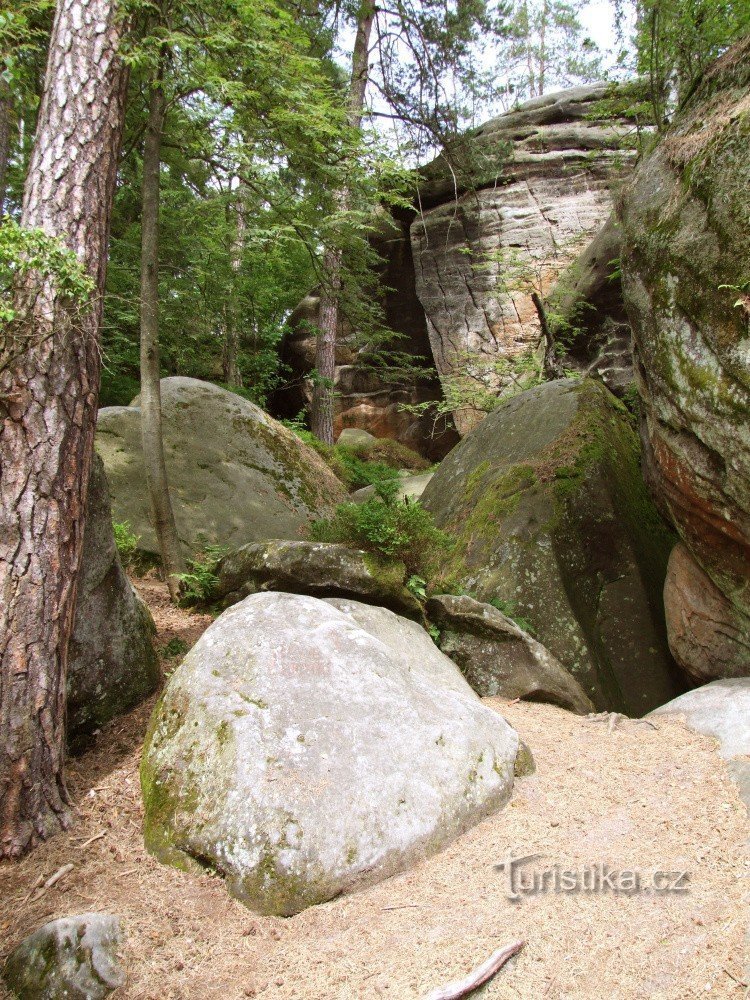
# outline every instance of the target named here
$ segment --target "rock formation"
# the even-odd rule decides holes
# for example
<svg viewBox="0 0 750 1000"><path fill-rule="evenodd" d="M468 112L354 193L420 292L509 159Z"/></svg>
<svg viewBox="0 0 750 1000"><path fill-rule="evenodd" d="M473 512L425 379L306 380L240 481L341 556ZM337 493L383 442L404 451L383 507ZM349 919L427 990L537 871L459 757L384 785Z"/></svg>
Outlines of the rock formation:
<svg viewBox="0 0 750 1000"><path fill-rule="evenodd" d="M437 525L457 538L457 549L446 558L445 572L481 601L499 599L532 624L536 636L573 675L597 707L639 716L680 692L666 642L662 592L668 556L674 541L650 500L640 474L638 440L625 407L596 380L559 380L538 386L500 405L451 452L441 465L422 496L422 503L434 514Z"/></svg>
<svg viewBox="0 0 750 1000"><path fill-rule="evenodd" d="M425 311L432 354L443 383L458 380L466 392L473 381L477 391L495 394L510 382L508 363L538 346L541 330L531 292L546 295L563 269L570 264L602 226L612 211L613 192L630 170L636 154L625 140L633 125L609 115L601 104L612 90L606 85L598 84L543 96L486 124L462 140L469 166L456 174L442 156L427 168L419 199L424 210L412 221L411 234L417 293ZM459 433L465 434L484 414L470 403L453 413Z"/></svg>
<svg viewBox="0 0 750 1000"><path fill-rule="evenodd" d="M518 736L497 713L482 704L458 671L419 625L383 609L344 600L269 593L253 595L228 610L210 627L174 673L153 716L144 751L142 770L146 846L161 861L192 870L208 865L225 877L230 892L257 912L286 915L406 869L506 803L512 789Z"/></svg>
<svg viewBox="0 0 750 1000"><path fill-rule="evenodd" d="M620 215L624 236L622 273L627 309L633 326L637 381L644 409L643 437L646 474L655 495L685 544L669 578L667 596L675 656L693 678L742 673L750 675L750 493L750 356L748 349L750 330L750 244L746 225L750 216L750 115L750 39L746 39L711 66L668 134L639 168L621 203ZM696 584L704 573L715 586L702 588L711 637L695 618ZM694 646L684 638L689 631L697 640Z"/></svg>
<svg viewBox="0 0 750 1000"><path fill-rule="evenodd" d="M174 377L162 380L162 405L166 461L179 536L187 549L194 552L209 543L236 548L248 542L273 538L301 538L310 521L327 513L346 496L344 488L323 460L294 434L244 398L215 385L190 378ZM106 407L99 412L96 444L108 474L115 520L129 522L144 552L158 553L142 458L140 432L140 412L137 398L130 407Z"/></svg>
<svg viewBox="0 0 750 1000"><path fill-rule="evenodd" d="M160 680L160 671L153 643L155 628L149 611L135 592L122 567L114 540L108 483L101 459L95 454L89 488L81 573L74 630L70 643L67 682L67 735L69 744L74 748L82 745L93 730L137 705L155 690Z"/></svg>
<svg viewBox="0 0 750 1000"><path fill-rule="evenodd" d="M439 375L452 398L457 380L461 394L493 397L513 379L513 362L539 345L541 325L530 294L536 286L545 296L565 270L572 266L557 294L568 299L574 285L578 304L591 294L594 312L581 322L570 365L600 375L615 392L629 382L629 332L618 297L619 281L609 281L619 249L617 228L610 226L597 248L576 266L573 262L611 215L614 191L631 170L635 157L632 122L611 112L612 85L595 84L535 99L460 138L448 152L420 171L414 210L399 208L390 220L384 216L371 242L383 259L383 301L388 325L402 336L397 349L425 360L425 378L417 384L391 386L362 365L355 332L342 325L336 382L340 396L336 428L355 426L402 441L436 461L456 443L455 433L426 415L418 418L400 407L442 398ZM305 378L314 365L314 328L319 300L313 295L303 301L291 320L292 332L284 343L284 359L294 372L289 385L275 397L273 413L295 417L310 399ZM484 413L458 400L453 415L459 430L464 434Z"/></svg>

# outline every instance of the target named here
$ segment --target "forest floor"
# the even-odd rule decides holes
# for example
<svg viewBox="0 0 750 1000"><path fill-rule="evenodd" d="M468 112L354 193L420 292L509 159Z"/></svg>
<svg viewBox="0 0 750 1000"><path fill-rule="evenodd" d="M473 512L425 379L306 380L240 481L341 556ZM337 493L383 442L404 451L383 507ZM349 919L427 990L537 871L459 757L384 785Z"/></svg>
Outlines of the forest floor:
<svg viewBox="0 0 750 1000"><path fill-rule="evenodd" d="M194 1000L378 998L410 1000L470 971L499 946L522 937L527 945L479 995L483 997L540 1000L747 998L748 919L750 914L747 815L711 740L689 732L679 721L659 719L653 728L627 720L610 732L602 721L579 718L549 705L491 700L487 703L506 717L533 751L537 773L517 781L510 805L416 867L368 889L313 908L289 919L258 917L228 896L219 877L187 875L159 864L143 850L138 770L141 745L153 701L106 727L86 754L69 762L69 783L76 809L74 826L19 862L0 866L0 959L27 933L53 917L103 909L123 917L127 933L124 958L129 982L112 996L137 1000ZM540 892L508 900L506 875L493 867L510 854L541 856L523 868L523 874L559 863L571 871L604 862L615 870L689 872L687 892ZM137 585L156 616L160 648L177 636L191 646L211 619L169 606L163 586L145 579ZM69 863L75 867L46 892L33 887Z"/></svg>

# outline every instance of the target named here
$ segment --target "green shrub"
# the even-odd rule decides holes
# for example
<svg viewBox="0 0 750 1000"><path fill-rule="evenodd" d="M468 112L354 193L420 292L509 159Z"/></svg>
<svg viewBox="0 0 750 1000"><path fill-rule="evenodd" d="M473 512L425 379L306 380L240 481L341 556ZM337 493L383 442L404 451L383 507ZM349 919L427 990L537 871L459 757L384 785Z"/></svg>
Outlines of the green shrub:
<svg viewBox="0 0 750 1000"><path fill-rule="evenodd" d="M123 567L127 567L134 563L136 558L136 554L139 537L134 534L131 529L130 522L113 522L113 530L116 547Z"/></svg>
<svg viewBox="0 0 750 1000"><path fill-rule="evenodd" d="M166 643L162 649L162 654L169 659L174 658L183 657L189 650L189 644L179 637L174 637Z"/></svg>
<svg viewBox="0 0 750 1000"><path fill-rule="evenodd" d="M341 543L377 554L389 561L397 561L404 564L409 575L428 582L434 574L441 554L453 547L449 536L436 527L431 514L417 502L409 499L398 500L398 480L383 480L375 485L375 495L362 504L346 503L339 505L331 519L314 521L311 527L311 537L317 541Z"/></svg>
<svg viewBox="0 0 750 1000"><path fill-rule="evenodd" d="M533 623L528 619L518 614L515 602L495 597L491 599L488 603L501 612L521 629L529 634L533 637L535 634Z"/></svg>
<svg viewBox="0 0 750 1000"><path fill-rule="evenodd" d="M140 383L138 379L122 372L112 371L107 368L102 369L99 403L99 407L116 406L128 406L131 402L140 392Z"/></svg>
<svg viewBox="0 0 750 1000"><path fill-rule="evenodd" d="M228 547L217 545L207 545L199 555L195 558L187 560L188 571L178 575L182 590L181 604L188 606L201 603L208 603L213 600L218 582L216 571L222 558L229 551Z"/></svg>

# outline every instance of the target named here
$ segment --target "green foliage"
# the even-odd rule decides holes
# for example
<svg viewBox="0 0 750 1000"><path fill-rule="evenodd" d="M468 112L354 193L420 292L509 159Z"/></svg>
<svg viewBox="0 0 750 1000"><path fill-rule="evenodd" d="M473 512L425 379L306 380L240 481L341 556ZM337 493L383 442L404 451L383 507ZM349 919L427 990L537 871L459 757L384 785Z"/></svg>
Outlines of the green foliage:
<svg viewBox="0 0 750 1000"><path fill-rule="evenodd" d="M189 644L179 637L172 637L164 646L161 651L163 656L170 659L182 657L189 651Z"/></svg>
<svg viewBox="0 0 750 1000"><path fill-rule="evenodd" d="M518 614L515 602L496 597L487 602L501 612L521 629L529 634L533 637L535 633L534 627L530 620Z"/></svg>
<svg viewBox="0 0 750 1000"><path fill-rule="evenodd" d="M423 578L413 573L406 581L406 587L414 596L423 601L427 599L427 581Z"/></svg>
<svg viewBox="0 0 750 1000"><path fill-rule="evenodd" d="M94 289L94 282L72 251L66 248L60 240L49 236L40 229L24 229L11 218L5 217L0 225L0 322L11 323L15 317L12 301L13 282L33 276L40 285L50 282L57 296L80 308L86 308Z"/></svg>
<svg viewBox="0 0 750 1000"><path fill-rule="evenodd" d="M326 445L296 421L283 422L323 458L337 477L352 491L369 486L375 486L386 481L398 482L398 469L405 468L425 469L428 463L417 454L398 442L382 439L373 444L353 445Z"/></svg>
<svg viewBox="0 0 750 1000"><path fill-rule="evenodd" d="M336 542L378 554L386 559L403 563L412 580L416 577L428 582L435 573L440 554L452 548L450 537L436 527L431 514L416 501L397 499L398 483L392 479L376 484L376 495L361 504L346 503L338 506L332 519L313 521L311 536L315 541Z"/></svg>
<svg viewBox="0 0 750 1000"><path fill-rule="evenodd" d="M188 571L178 575L182 594L181 603L186 606L204 603L209 603L213 600L218 582L218 577L216 571L221 560L230 551L227 547L219 545L206 545L201 553L194 558L187 560Z"/></svg>
<svg viewBox="0 0 750 1000"><path fill-rule="evenodd" d="M113 528L115 543L122 565L126 568L134 563L136 555L139 538L132 531L130 523L126 522L113 522Z"/></svg>

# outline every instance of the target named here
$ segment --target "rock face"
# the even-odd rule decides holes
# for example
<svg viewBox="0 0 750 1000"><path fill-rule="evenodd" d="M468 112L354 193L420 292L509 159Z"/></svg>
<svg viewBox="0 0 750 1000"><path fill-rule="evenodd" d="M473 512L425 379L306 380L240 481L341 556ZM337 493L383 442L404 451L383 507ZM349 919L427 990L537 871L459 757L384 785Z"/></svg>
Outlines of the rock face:
<svg viewBox="0 0 750 1000"><path fill-rule="evenodd" d="M413 219L411 234L417 293L425 312L433 358L444 385L457 378L465 389L495 394L509 382L506 363L537 347L541 330L531 295L534 286L544 296L562 271L579 254L611 214L614 189L630 170L636 151L625 147L632 124L597 111L612 88L598 83L535 99L481 127L464 138L468 167L455 178L441 156L426 169L420 202L427 209ZM484 416L469 402L453 412L457 428L463 435Z"/></svg>
<svg viewBox="0 0 750 1000"><path fill-rule="evenodd" d="M95 454L89 489L82 569L74 631L70 642L67 684L67 733L69 742L74 749L93 730L138 704L155 690L160 680L159 665L153 645L155 630L150 612L135 592L122 568L114 540L108 485L102 461Z"/></svg>
<svg viewBox="0 0 750 1000"><path fill-rule="evenodd" d="M225 557L218 567L216 596L226 608L253 593L276 591L320 597L346 597L390 608L400 614L420 620L423 616L421 605L404 585L406 571L402 564L383 565L366 553L336 543L273 541L264 543L252 543Z"/></svg>
<svg viewBox="0 0 750 1000"><path fill-rule="evenodd" d="M720 678L750 676L750 631L747 618L738 611L704 571L697 565L684 544L678 543L670 557L664 591L666 622L670 648L677 662L694 682L701 684Z"/></svg>
<svg viewBox="0 0 750 1000"><path fill-rule="evenodd" d="M288 430L251 403L229 391L195 379L176 377L162 379L161 392L166 460L179 537L188 550L196 551L208 543L236 548L248 542L273 538L300 538L312 519L323 516L346 497L343 487L320 457ZM145 552L158 552L151 520L151 508L143 466L140 437L140 412L136 399L130 407L108 407L99 412L96 445L103 458L110 484L115 520L129 521Z"/></svg>
<svg viewBox="0 0 750 1000"><path fill-rule="evenodd" d="M257 912L287 915L408 867L505 803L511 792L518 737L499 715L481 704L453 664L418 625L383 609L338 599L323 601L305 596L271 593L251 596L227 611L210 627L174 673L153 716L144 751L142 770L147 848L161 860L185 868L208 864L225 876L229 891Z"/></svg>
<svg viewBox="0 0 750 1000"><path fill-rule="evenodd" d="M517 698L551 703L581 714L594 711L593 704L576 680L548 650L493 606L479 602L465 596L438 595L428 601L426 611L429 620L440 631L439 646L459 667L473 690L481 697L500 696L510 699Z"/></svg>
<svg viewBox="0 0 750 1000"><path fill-rule="evenodd" d="M734 678L714 681L684 694L655 710L651 715L662 715L667 714L683 716L687 725L696 731L716 738L719 743L719 752L728 762L730 770L739 787L741 797L750 812L750 678Z"/></svg>
<svg viewBox="0 0 750 1000"><path fill-rule="evenodd" d="M694 581L702 570L723 596L723 613L715 589L708 590L706 612L716 623L714 634L722 632L720 659L732 674L744 659L746 675L750 670L747 654L750 628L750 367L748 363L750 244L746 233L750 207L750 118L746 112L750 93L750 39L745 39L709 69L666 137L640 167L622 201L620 213L624 236L622 269L625 298L634 333L637 379L645 416L642 432L647 475L656 497L675 526L696 566L689 574ZM691 657L682 625L671 631L676 640L675 654L693 677L706 677L706 653L699 643ZM694 588L672 586L669 596L671 620L693 620Z"/></svg>
<svg viewBox="0 0 750 1000"><path fill-rule="evenodd" d="M51 921L26 938L9 956L3 970L3 976L8 986L20 1000L100 1000L125 984L125 977L116 954L124 941L119 918L108 914L93 912Z"/></svg>
<svg viewBox="0 0 750 1000"><path fill-rule="evenodd" d="M673 539L651 503L640 474L638 441L624 406L597 381L560 380L538 386L500 405L444 460L423 495L422 502L434 515L438 526L455 536L458 543L445 568L481 601L501 598L532 623L536 636L573 675L597 707L640 715L681 691L667 647L661 591Z"/></svg>

